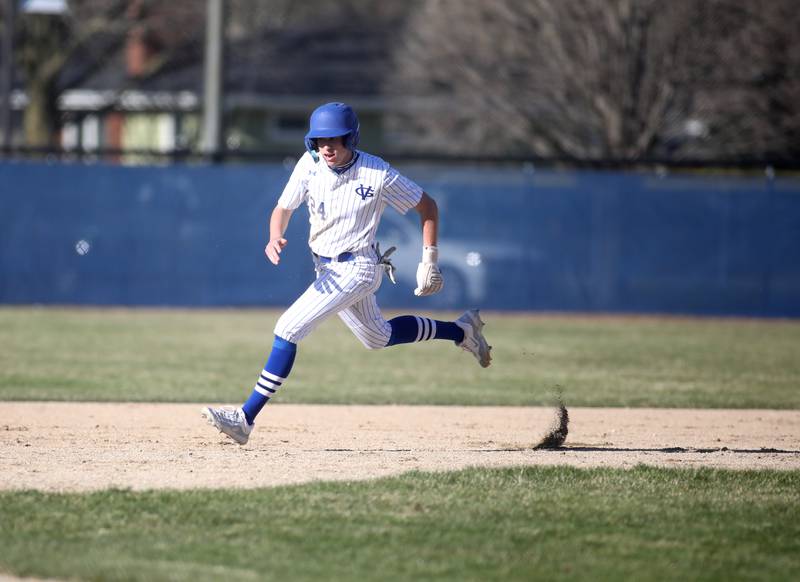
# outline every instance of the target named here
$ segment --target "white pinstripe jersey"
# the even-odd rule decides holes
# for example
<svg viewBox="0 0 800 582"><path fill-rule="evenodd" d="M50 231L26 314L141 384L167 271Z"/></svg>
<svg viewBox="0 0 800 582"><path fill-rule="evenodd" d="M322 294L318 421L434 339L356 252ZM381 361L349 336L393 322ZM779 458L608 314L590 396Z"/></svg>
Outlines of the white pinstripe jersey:
<svg viewBox="0 0 800 582"><path fill-rule="evenodd" d="M308 205L310 218L309 247L318 255L332 257L347 251L356 252L374 244L380 218L387 205L404 214L421 200L423 190L417 184L401 175L381 158L356 150L356 159L351 167L340 174L329 168L324 160L315 161L307 151L297 163L290 178L277 204L284 209L296 209L304 202Z"/></svg>

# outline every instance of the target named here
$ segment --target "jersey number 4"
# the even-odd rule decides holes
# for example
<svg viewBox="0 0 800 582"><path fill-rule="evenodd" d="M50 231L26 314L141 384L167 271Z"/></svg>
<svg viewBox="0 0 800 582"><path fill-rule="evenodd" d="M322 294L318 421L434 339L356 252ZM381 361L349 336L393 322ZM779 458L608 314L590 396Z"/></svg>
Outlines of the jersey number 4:
<svg viewBox="0 0 800 582"><path fill-rule="evenodd" d="M317 205L312 197L309 200L309 208L311 213L318 217L322 220L326 220L324 202L321 202Z"/></svg>

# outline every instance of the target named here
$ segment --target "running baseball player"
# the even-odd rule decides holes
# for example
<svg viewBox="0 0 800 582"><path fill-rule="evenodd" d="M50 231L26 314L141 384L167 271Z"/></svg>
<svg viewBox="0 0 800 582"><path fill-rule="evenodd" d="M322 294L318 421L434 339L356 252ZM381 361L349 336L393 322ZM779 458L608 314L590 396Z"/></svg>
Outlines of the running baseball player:
<svg viewBox="0 0 800 582"><path fill-rule="evenodd" d="M423 240L422 258L417 270L415 296L425 296L440 292L444 283L437 261L438 208L434 200L415 183L400 174L384 160L356 149L359 139L359 122L353 109L344 103L328 103L317 108L310 117L310 127L305 139L306 152L298 162L271 215L265 255L274 265L279 265L282 251L289 242L283 238L293 211L305 202L310 214L309 244L316 270L316 279L279 319L274 330L274 342L266 364L249 397L241 408L202 408L202 415L217 429L242 445L249 440L257 414L286 382L294 362L298 344L328 317L337 314L367 349L380 349L400 344L433 340L449 340L473 355L484 369L491 364L491 349L482 333L483 323L477 310L468 310L454 322L444 322L420 316L404 315L387 321L382 315L375 297L385 271L393 280L393 267L388 259L393 249L381 255L375 239L380 219L387 207L402 214L413 208L420 214Z"/></svg>

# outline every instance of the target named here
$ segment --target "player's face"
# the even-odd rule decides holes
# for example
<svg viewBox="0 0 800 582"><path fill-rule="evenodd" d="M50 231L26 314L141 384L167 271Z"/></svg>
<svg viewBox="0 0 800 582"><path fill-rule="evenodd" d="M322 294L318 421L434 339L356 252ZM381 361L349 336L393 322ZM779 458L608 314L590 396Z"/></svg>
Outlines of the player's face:
<svg viewBox="0 0 800 582"><path fill-rule="evenodd" d="M317 145L320 156L325 160L329 167L334 167L343 165L351 160L353 154L351 150L347 149L344 145L344 140L342 136L333 138L317 138Z"/></svg>

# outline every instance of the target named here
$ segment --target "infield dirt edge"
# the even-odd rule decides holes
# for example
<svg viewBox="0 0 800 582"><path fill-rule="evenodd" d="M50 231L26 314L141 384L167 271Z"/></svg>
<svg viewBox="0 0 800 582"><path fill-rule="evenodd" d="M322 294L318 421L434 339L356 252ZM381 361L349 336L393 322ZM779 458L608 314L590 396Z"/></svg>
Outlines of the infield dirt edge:
<svg viewBox="0 0 800 582"><path fill-rule="evenodd" d="M532 450L553 423L555 408L531 407L270 405L260 417L250 442L243 448L227 440L199 417L200 404L0 402L0 490L87 491L110 488L136 489L255 488L323 480L362 480L393 475L412 470L447 471L476 466L565 465L580 467L631 467L641 464L671 467L712 467L738 469L800 469L800 411L770 410L715 410L631 408L570 408L569 436L564 446L554 450Z"/></svg>

